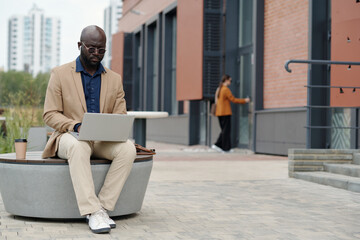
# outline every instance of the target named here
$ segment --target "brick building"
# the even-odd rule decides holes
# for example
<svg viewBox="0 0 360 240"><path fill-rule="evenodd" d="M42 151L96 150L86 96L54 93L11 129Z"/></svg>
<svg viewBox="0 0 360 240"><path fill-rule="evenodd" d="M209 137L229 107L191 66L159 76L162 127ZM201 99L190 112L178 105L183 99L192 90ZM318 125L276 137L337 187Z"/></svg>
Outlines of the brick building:
<svg viewBox="0 0 360 240"><path fill-rule="evenodd" d="M218 120L209 114L210 105L222 74L227 73L233 77L231 89L235 97L251 96L252 102L248 105L232 105L233 112L232 123L232 142L234 147L247 148L259 153L280 154L286 155L289 148L358 148L358 101L360 90L356 91L360 84L356 78L360 67L355 65L302 64L290 63L291 73L287 72L284 67L285 62L290 59L340 61L360 62L360 35L356 28L360 22L360 4L358 0L252 0L191 0L123 0L123 15L118 24L118 32L113 35L112 59L112 69L123 75L128 108L137 111L168 111L171 117L148 122L147 130L149 139L184 144L210 144L214 142L219 132Z"/></svg>

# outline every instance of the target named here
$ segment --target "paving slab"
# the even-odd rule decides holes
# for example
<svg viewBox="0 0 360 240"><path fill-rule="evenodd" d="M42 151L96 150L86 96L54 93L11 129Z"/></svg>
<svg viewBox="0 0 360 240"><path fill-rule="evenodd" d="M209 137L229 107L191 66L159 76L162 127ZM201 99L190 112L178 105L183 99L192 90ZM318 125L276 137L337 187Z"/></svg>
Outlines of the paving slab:
<svg viewBox="0 0 360 240"><path fill-rule="evenodd" d="M110 234L102 235L92 234L85 222L69 220L63 221L19 217L7 214L0 198L0 239L102 239L207 239L282 240L311 240L360 239L360 194L287 177L288 173L287 157L255 154L245 150L235 149L234 153L224 154L215 152L205 146L185 146L150 142L146 145L157 150L152 173L141 211L135 214L116 218L117 228L112 230Z"/></svg>

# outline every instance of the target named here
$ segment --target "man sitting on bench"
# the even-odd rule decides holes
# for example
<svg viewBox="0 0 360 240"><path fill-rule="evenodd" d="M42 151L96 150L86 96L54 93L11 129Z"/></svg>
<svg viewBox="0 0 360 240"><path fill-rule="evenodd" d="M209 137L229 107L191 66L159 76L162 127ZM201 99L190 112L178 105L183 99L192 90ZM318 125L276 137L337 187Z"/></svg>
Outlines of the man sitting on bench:
<svg viewBox="0 0 360 240"><path fill-rule="evenodd" d="M131 170L136 154L135 146L131 141L119 142L79 141L68 132L72 131L79 132L81 128L81 122L85 112L126 114L126 106L121 76L101 65L106 49L106 36L103 30L97 26L88 26L82 31L78 47L81 55L74 61L55 68L52 70L46 94L43 117L46 124L55 129L48 142L43 153L43 158L58 156L64 159L68 159L70 173L80 213L83 216L87 216L89 227L95 233L107 233L117 225L108 215L106 210L113 211L124 184ZM98 196L96 195L91 172L90 159L92 155L100 158L104 158L112 161L104 183Z"/></svg>

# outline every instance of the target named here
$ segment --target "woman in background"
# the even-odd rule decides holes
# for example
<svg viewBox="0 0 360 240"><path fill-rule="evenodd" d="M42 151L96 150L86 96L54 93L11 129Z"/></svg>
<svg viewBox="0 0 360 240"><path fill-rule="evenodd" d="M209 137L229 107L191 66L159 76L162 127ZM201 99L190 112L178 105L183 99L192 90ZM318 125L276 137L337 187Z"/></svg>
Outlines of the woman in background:
<svg viewBox="0 0 360 240"><path fill-rule="evenodd" d="M248 98L235 98L232 94L230 89L228 88L231 83L232 79L230 76L225 74L222 78L217 89L215 94L216 102L216 109L215 116L218 117L221 129L221 132L216 142L212 147L214 149L220 152L230 152L231 148L231 140L230 136L231 130L231 118L232 112L230 102L241 104L249 103L250 99Z"/></svg>

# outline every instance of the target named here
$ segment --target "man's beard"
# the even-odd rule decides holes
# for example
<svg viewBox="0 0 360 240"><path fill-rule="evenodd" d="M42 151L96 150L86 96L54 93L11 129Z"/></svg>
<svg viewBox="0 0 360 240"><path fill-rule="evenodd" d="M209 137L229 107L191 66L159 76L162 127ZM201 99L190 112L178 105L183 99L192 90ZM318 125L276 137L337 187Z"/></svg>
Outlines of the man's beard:
<svg viewBox="0 0 360 240"><path fill-rule="evenodd" d="M100 60L97 62L93 62L88 58L84 57L86 58L83 58L85 62L86 65L89 66L96 68L98 68L99 64L100 66L101 59L97 58Z"/></svg>
<svg viewBox="0 0 360 240"><path fill-rule="evenodd" d="M88 57L82 52L80 53L81 57L83 60L86 66L88 66L92 68L96 68L97 69L100 64L101 60L102 60L101 58L97 58L99 61L95 63L90 60L90 58L86 58ZM92 57L95 58L97 57Z"/></svg>

